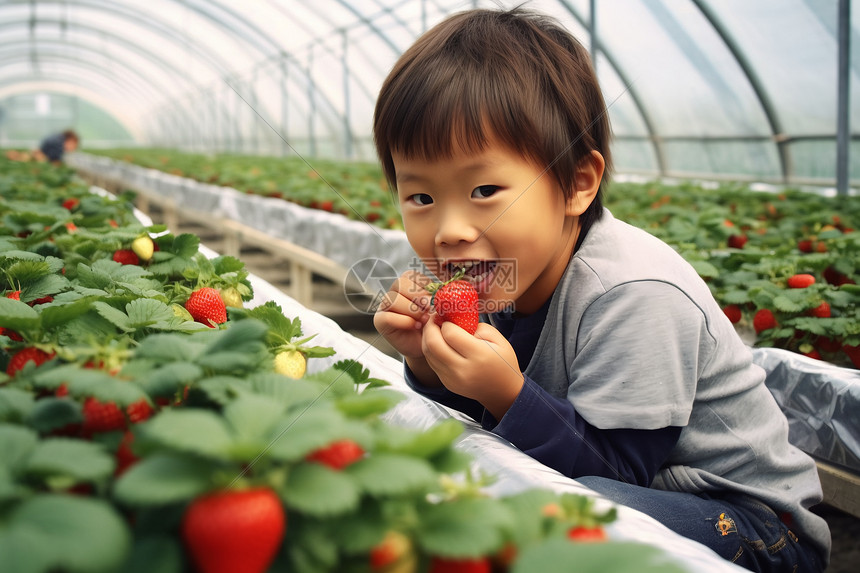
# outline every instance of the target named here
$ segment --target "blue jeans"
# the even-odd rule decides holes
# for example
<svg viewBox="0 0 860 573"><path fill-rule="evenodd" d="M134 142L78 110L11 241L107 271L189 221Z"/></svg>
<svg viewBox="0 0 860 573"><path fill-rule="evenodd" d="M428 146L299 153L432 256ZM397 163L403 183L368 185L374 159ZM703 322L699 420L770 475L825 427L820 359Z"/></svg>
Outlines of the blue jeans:
<svg viewBox="0 0 860 573"><path fill-rule="evenodd" d="M588 476L577 478L577 481L601 494L612 502L632 508L647 514L678 534L704 544L722 557L751 571L766 572L817 573L823 571L823 565L816 551L794 535L769 506L749 496L728 493L720 497L659 490L633 485L602 477Z"/></svg>

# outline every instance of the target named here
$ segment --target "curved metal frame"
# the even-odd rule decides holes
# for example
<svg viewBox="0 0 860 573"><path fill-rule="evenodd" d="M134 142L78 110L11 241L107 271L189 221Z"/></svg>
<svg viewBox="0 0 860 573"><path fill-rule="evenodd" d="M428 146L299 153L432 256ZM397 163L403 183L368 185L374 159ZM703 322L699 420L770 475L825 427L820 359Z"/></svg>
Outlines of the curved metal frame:
<svg viewBox="0 0 860 573"><path fill-rule="evenodd" d="M782 124L766 90L745 54L712 9L701 0L690 0L699 10L703 16L713 28L737 62L740 68L756 95L767 120L778 152L783 181L788 182L792 169L786 134L784 134Z"/></svg>
<svg viewBox="0 0 860 573"><path fill-rule="evenodd" d="M636 89L634 84L623 70L612 54L598 37L591 37L591 43L595 62L597 53L602 53L607 62L625 86L633 102L634 106L639 113L647 131L648 137L652 144L660 176L667 174L666 160L661 138L657 133L653 121ZM590 27L589 22L566 0L558 0L561 5L575 18L580 25L587 29Z"/></svg>

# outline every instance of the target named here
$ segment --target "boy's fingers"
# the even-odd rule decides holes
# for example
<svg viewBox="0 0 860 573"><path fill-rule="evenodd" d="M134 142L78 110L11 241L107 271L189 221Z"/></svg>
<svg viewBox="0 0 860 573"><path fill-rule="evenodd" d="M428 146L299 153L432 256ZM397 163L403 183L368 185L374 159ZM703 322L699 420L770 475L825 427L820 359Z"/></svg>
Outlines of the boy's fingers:
<svg viewBox="0 0 860 573"><path fill-rule="evenodd" d="M400 276L392 287L388 294L395 292L412 301L423 310L428 310L430 307L430 295L425 288L430 282L429 278L415 271L408 271Z"/></svg>
<svg viewBox="0 0 860 573"><path fill-rule="evenodd" d="M415 320L421 320L426 311L422 306L415 301L408 298L399 293L393 291L389 291L380 302L377 312L383 312L399 314L408 316Z"/></svg>
<svg viewBox="0 0 860 573"><path fill-rule="evenodd" d="M402 314L389 312L375 315L373 320L375 328L381 333L387 334L402 330L416 329L416 320L409 316Z"/></svg>

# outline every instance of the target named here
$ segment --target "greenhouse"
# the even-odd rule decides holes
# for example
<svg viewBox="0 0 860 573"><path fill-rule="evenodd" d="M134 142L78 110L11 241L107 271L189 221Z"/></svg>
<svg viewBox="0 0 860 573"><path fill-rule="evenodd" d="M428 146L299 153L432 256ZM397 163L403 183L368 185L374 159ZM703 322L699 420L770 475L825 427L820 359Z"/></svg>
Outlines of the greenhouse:
<svg viewBox="0 0 860 573"><path fill-rule="evenodd" d="M7 0L0 2L0 524L0 572L187 572L559 573L573 571L855 571L860 518L860 7L850 0L321 0L311 3L288 0Z"/></svg>

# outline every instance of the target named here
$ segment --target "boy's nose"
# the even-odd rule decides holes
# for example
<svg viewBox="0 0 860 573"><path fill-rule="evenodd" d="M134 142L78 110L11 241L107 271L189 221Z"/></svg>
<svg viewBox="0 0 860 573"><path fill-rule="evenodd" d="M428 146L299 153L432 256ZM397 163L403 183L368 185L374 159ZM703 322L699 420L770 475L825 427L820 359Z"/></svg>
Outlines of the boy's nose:
<svg viewBox="0 0 860 573"><path fill-rule="evenodd" d="M474 242L480 235L480 231L467 214L457 210L448 210L439 217L435 241L438 246L455 246L465 242L468 243Z"/></svg>

